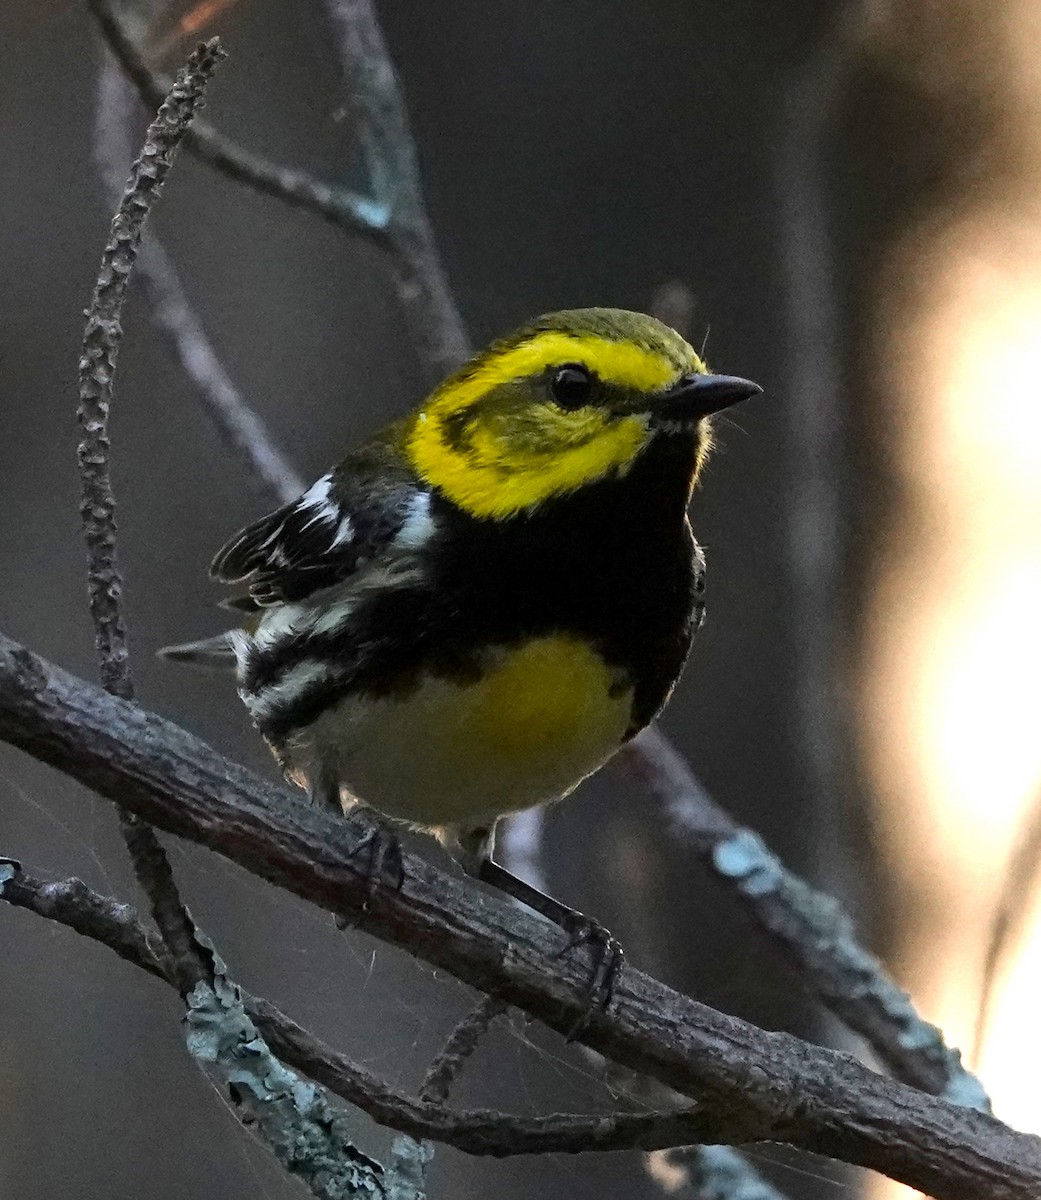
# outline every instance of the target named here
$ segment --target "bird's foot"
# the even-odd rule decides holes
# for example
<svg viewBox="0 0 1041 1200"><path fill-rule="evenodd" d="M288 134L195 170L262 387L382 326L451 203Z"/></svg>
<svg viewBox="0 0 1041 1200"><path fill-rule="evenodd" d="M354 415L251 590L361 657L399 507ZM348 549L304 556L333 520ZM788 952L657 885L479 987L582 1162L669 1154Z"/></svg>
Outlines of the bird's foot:
<svg viewBox="0 0 1041 1200"><path fill-rule="evenodd" d="M594 1012L605 1012L613 999L615 984L624 961L624 954L619 943L605 927L578 911L545 894L501 866L488 856L479 861L478 877L486 883L493 885L557 925L568 935L569 941L556 957L565 957L586 944L591 947L592 967L585 991L585 1009L566 1035L570 1042L582 1034Z"/></svg>
<svg viewBox="0 0 1041 1200"><path fill-rule="evenodd" d="M558 922L569 936L568 944L559 952L558 957L569 956L582 946L590 946L592 961L592 968L586 987L586 1008L567 1034L567 1040L572 1041L579 1037L595 1012L606 1012L613 998L615 985L624 961L624 952L619 942L603 925L577 911L568 910L572 915Z"/></svg>
<svg viewBox="0 0 1041 1200"><path fill-rule="evenodd" d="M369 809L358 806L348 814L347 820L361 829L361 839L347 857L364 859L366 898L363 904L363 911L367 911L371 903L381 888L388 887L393 891L401 891L405 878L401 845L397 833L386 824L380 816Z"/></svg>

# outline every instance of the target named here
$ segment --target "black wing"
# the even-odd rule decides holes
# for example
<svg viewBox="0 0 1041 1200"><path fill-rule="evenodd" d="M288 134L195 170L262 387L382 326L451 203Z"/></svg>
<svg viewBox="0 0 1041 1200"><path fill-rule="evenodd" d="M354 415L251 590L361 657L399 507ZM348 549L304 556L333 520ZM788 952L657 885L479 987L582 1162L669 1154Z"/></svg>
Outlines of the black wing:
<svg viewBox="0 0 1041 1200"><path fill-rule="evenodd" d="M403 469L391 467L383 457L364 453L349 459L311 486L302 496L242 530L221 549L210 566L211 577L225 583L247 583L248 595L227 600L228 607L250 610L299 600L346 579L364 563L390 549L407 524L405 536L409 546L418 543L429 531L429 497Z"/></svg>

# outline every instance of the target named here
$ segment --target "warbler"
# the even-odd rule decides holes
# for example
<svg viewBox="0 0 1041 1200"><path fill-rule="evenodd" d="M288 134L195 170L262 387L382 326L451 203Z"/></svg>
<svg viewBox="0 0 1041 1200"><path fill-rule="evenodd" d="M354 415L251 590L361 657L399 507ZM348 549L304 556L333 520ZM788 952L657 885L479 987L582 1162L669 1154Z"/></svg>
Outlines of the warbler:
<svg viewBox="0 0 1041 1200"><path fill-rule="evenodd" d="M371 438L294 501L242 529L215 555L212 577L244 589L225 603L251 614L248 628L164 651L181 661L228 664L237 670L239 696L289 779L338 812L357 804L437 835L470 873L509 892L568 930L573 944L596 942L590 989L607 1004L622 952L605 929L505 872L492 858L495 824L504 814L563 798L657 716L673 689L703 616L704 558L686 516L691 492L711 447L711 415L762 390L745 379L712 373L683 337L650 316L606 307L544 314L482 352L436 388L412 413ZM382 868L395 840L378 824L367 841Z"/></svg>

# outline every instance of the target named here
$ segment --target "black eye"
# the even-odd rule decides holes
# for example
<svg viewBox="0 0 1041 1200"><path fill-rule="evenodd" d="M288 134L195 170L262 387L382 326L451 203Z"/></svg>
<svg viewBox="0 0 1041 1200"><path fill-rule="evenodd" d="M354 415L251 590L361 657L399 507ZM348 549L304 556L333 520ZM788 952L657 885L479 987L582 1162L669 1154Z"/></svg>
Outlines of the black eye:
<svg viewBox="0 0 1041 1200"><path fill-rule="evenodd" d="M589 402L593 391L593 376L584 366L577 364L567 364L556 369L551 376L551 388L554 399L562 408L571 409L581 407Z"/></svg>

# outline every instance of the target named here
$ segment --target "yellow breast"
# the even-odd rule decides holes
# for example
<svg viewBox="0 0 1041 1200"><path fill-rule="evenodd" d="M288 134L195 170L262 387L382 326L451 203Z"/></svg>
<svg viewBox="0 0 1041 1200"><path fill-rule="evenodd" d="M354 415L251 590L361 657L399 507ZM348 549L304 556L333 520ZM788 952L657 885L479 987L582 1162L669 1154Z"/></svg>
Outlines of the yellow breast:
<svg viewBox="0 0 1041 1200"><path fill-rule="evenodd" d="M485 748L502 763L529 765L567 752L568 748L590 743L599 747L604 738L613 738L623 719L628 723L630 695L624 676L609 667L587 642L572 637L556 636L537 639L507 652L472 691L466 704L472 705L470 736L474 745Z"/></svg>
<svg viewBox="0 0 1041 1200"><path fill-rule="evenodd" d="M621 744L631 717L632 690L624 674L606 664L593 647L580 638L562 634L538 638L518 646L489 648L481 677L473 682L429 676L404 698L349 698L323 716L310 733L311 745L299 750L317 752L325 763L334 753L343 786L356 798L389 815L427 827L479 822L563 796L601 765Z"/></svg>

